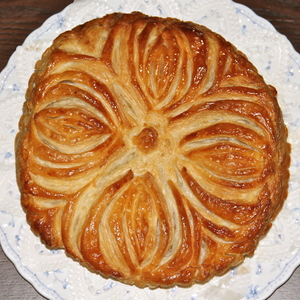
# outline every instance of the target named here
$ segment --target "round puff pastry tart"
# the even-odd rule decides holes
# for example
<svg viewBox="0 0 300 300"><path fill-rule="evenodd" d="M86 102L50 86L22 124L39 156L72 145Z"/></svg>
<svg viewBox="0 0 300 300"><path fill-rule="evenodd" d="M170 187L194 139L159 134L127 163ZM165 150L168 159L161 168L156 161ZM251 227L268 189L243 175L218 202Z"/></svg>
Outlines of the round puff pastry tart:
<svg viewBox="0 0 300 300"><path fill-rule="evenodd" d="M200 25L169 18L150 17L138 12L129 14L115 13L88 22L60 35L37 63L36 70L30 80L19 133L16 140L17 176L22 202L32 229L48 247L64 248L66 252L91 270L125 283L145 287L189 286L196 282L204 282L216 275L221 275L244 260L245 256L252 255L260 239L267 233L287 194L289 156L290 148L287 142L287 132L277 100L275 88L266 84L255 68L241 52L219 35Z"/></svg>

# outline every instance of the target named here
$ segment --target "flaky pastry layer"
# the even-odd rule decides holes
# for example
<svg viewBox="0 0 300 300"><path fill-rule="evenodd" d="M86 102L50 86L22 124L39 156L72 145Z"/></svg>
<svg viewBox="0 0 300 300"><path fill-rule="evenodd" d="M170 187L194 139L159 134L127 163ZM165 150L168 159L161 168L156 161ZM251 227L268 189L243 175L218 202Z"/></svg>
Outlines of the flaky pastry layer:
<svg viewBox="0 0 300 300"><path fill-rule="evenodd" d="M244 260L245 256L252 255L259 241L269 230L271 222L281 208L287 192L289 156L290 148L287 142L287 132L277 100L275 88L266 84L255 68L241 52L219 35L200 25L175 19L152 17L136 12L129 14L114 13L88 22L60 35L43 55L30 80L19 133L16 139L17 177L21 195L21 201L32 229L48 247L64 248L66 252L91 270L99 272L102 276L115 278L125 283L152 287L189 286L196 282L204 282L216 275L221 275Z"/></svg>

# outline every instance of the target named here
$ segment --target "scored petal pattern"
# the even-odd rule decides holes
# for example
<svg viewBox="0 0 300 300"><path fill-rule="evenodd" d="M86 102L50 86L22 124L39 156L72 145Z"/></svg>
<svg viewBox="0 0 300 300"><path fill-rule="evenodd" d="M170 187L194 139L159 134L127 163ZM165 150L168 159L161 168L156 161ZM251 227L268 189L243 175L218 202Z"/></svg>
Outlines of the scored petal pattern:
<svg viewBox="0 0 300 300"><path fill-rule="evenodd" d="M32 228L50 247L61 247L92 270L96 270L106 277L114 277L125 283L155 287L159 286L186 285L209 280L213 275L221 275L253 253L260 238L266 234L285 197L288 177L289 147L286 141L286 131L273 87L267 86L247 58L221 37L204 27L171 19L162 19L133 13L129 14L113 14L89 22L59 36L36 65L37 70L31 78L17 141L17 174L22 203Z"/></svg>

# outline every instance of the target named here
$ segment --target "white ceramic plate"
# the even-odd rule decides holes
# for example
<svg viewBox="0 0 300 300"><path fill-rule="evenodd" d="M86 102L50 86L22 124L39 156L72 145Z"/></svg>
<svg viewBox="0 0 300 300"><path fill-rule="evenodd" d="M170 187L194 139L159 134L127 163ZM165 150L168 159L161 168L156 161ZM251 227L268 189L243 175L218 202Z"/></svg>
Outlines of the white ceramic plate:
<svg viewBox="0 0 300 300"><path fill-rule="evenodd" d="M176 299L208 300L221 299L265 299L278 287L285 282L300 263L300 206L299 202L300 154L300 82L300 56L293 48L287 39L276 31L271 24L256 15L248 8L228 0L118 0L77 0L60 13L51 17L39 28L29 35L23 45L18 47L0 76L0 239L3 250L16 266L21 275L29 281L41 294L50 299L115 299L149 299L153 300ZM27 83L36 62L58 34L88 20L115 11L129 12L139 10L150 15L171 16L203 24L222 35L245 53L256 66L267 82L277 87L279 100L289 132L289 140L292 146L291 176L288 199L266 238L261 241L254 257L246 259L242 265L220 278L215 278L205 285L195 285L187 289L178 288L149 290L128 286L91 273L72 260L66 257L63 251L50 251L43 246L40 241L30 230L19 202L19 194L15 179L14 139L18 128L18 120L21 115Z"/></svg>

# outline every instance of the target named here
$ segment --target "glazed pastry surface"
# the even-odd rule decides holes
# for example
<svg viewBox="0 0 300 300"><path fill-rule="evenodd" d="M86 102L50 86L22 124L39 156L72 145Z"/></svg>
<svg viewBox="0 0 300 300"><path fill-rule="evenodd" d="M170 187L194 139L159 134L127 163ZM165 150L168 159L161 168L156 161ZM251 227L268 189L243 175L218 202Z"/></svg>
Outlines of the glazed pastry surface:
<svg viewBox="0 0 300 300"><path fill-rule="evenodd" d="M36 65L36 70L30 80L19 133L16 139L17 177L21 195L21 201L32 229L50 248L64 248L66 253L93 271L128 284L153 287L189 286L196 282L204 282L216 275L221 275L244 260L245 256L252 255L259 241L268 231L274 218L282 206L287 193L289 156L290 147L287 141L287 133L277 101L275 88L266 84L255 68L241 52L219 35L200 25L175 19L151 17L136 12L129 14L114 13L88 22L60 35Z"/></svg>

